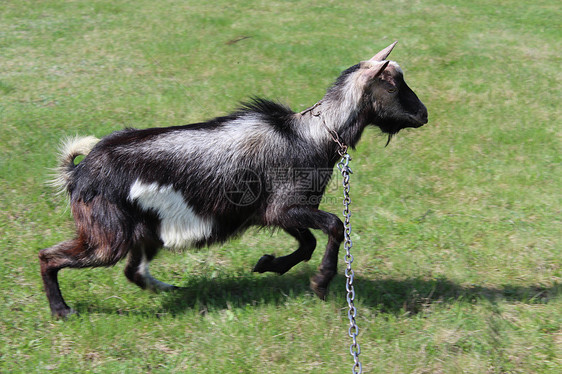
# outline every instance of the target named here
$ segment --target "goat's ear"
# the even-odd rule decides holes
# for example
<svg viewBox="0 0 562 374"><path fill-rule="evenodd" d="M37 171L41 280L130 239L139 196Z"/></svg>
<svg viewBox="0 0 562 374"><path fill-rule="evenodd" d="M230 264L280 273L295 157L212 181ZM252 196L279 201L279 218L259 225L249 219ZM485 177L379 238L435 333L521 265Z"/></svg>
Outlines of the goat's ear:
<svg viewBox="0 0 562 374"><path fill-rule="evenodd" d="M390 61L385 61L384 63L379 66L380 67L375 68L376 72L374 73L373 78L375 78L382 74L382 73L386 68L389 65Z"/></svg>
<svg viewBox="0 0 562 374"><path fill-rule="evenodd" d="M370 61L382 61L386 59L393 49L394 47L397 43L397 41L396 41L390 45L376 54L376 55L371 58Z"/></svg>
<svg viewBox="0 0 562 374"><path fill-rule="evenodd" d="M362 75L366 82L370 81L376 78L382 74L382 73L386 68L390 62L391 61L385 61L382 63L378 62L375 66L370 67L363 72Z"/></svg>

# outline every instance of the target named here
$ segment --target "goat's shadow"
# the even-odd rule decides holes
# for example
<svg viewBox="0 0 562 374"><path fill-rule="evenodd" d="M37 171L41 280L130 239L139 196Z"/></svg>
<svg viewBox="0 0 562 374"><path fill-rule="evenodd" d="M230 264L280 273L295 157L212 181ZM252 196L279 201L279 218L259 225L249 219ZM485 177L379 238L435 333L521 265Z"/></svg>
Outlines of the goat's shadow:
<svg viewBox="0 0 562 374"><path fill-rule="evenodd" d="M230 308L241 308L254 305L283 305L292 298L305 295L316 302L316 297L309 287L309 279L316 272L311 268L281 276L270 274L221 275L217 277L201 275L191 277L179 289L156 296L162 298L161 306L150 310L126 311L77 302L76 309L80 312L89 311L105 313L131 314L178 315L196 310L203 314L208 312ZM556 283L548 287L537 285L526 286L512 285L504 285L500 287L488 287L476 285L461 285L445 278L369 279L356 275L354 282L358 305L374 308L377 312L399 315L419 313L435 303L444 304L464 300L471 302L485 300L495 303L502 300L531 304L548 303L551 299L562 295L562 284ZM345 278L343 274L338 274L331 283L327 298L341 301L342 308L346 304Z"/></svg>
<svg viewBox="0 0 562 374"><path fill-rule="evenodd" d="M550 287L505 285L497 288L474 285L463 286L445 278L428 279L418 278L411 278L399 280L389 279L374 280L356 276L354 282L358 303L368 307L374 308L383 313L400 314L415 314L435 303L448 303L460 300L478 301L487 300L494 303L500 300L514 301L532 304L545 303L562 294L562 284L557 283ZM281 305L293 296L306 295L315 298L309 287L309 278L315 273L311 270L282 276L272 275L249 275L215 278L201 276L190 280L181 289L165 294L161 313L180 314L188 310L198 309L202 314L207 311L228 308L244 307L250 305L268 304ZM346 304L345 277L339 274L331 283L328 298L334 298L342 301L342 305Z"/></svg>

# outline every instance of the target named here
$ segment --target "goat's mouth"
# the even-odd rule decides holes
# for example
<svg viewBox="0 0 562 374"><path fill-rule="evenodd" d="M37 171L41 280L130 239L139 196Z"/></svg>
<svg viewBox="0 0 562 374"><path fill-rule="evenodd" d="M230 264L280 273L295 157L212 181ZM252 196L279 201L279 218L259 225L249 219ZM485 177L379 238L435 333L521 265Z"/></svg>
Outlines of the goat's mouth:
<svg viewBox="0 0 562 374"><path fill-rule="evenodd" d="M420 114L407 114L400 119L396 118L376 118L372 123L379 127L382 132L391 136L395 135L403 129L410 128L418 128L424 125L428 122L427 114L422 113Z"/></svg>
<svg viewBox="0 0 562 374"><path fill-rule="evenodd" d="M411 123L409 127L418 128L428 123L428 119L427 115L423 116L421 116L409 115L408 117Z"/></svg>

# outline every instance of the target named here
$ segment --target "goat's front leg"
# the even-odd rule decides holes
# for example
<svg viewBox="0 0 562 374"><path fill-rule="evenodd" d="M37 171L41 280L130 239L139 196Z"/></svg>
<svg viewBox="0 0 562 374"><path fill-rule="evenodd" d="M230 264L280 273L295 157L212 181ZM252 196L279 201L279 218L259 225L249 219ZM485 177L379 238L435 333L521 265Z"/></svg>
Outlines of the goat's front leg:
<svg viewBox="0 0 562 374"><path fill-rule="evenodd" d="M343 222L336 216L330 213L322 212L330 217L325 227L321 227L322 231L328 235L328 241L324 255L318 273L311 278L311 288L320 299L324 300L326 297L328 285L337 273L337 266L339 249L340 245L344 238L344 229Z"/></svg>
<svg viewBox="0 0 562 374"><path fill-rule="evenodd" d="M297 239L299 243L299 248L291 254L285 256L279 257L267 254L262 256L252 271L261 273L268 272L274 272L282 275L300 262L309 260L316 246L316 240L312 233L307 229L288 228L284 230Z"/></svg>
<svg viewBox="0 0 562 374"><path fill-rule="evenodd" d="M314 229L320 229L329 237L325 253L317 274L311 278L311 288L319 298L325 299L329 283L337 273L337 266L339 247L344 238L344 227L342 222L336 215L310 207L302 206L295 206L286 210L284 214L276 219L275 224L287 230L295 230Z"/></svg>

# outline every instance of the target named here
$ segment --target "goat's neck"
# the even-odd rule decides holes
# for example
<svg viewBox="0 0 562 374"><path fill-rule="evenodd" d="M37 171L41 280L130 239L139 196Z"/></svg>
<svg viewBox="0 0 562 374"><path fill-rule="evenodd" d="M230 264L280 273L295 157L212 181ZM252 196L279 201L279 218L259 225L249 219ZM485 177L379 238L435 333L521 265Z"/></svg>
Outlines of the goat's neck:
<svg viewBox="0 0 562 374"><path fill-rule="evenodd" d="M337 147L333 138L333 133L336 133L341 142L348 146L354 147L359 139L365 126L364 124L360 123L360 110L357 104L360 100L337 100L331 97L332 95L327 95L314 105L301 113L302 116L308 120L310 129L312 133L311 136L328 147Z"/></svg>

